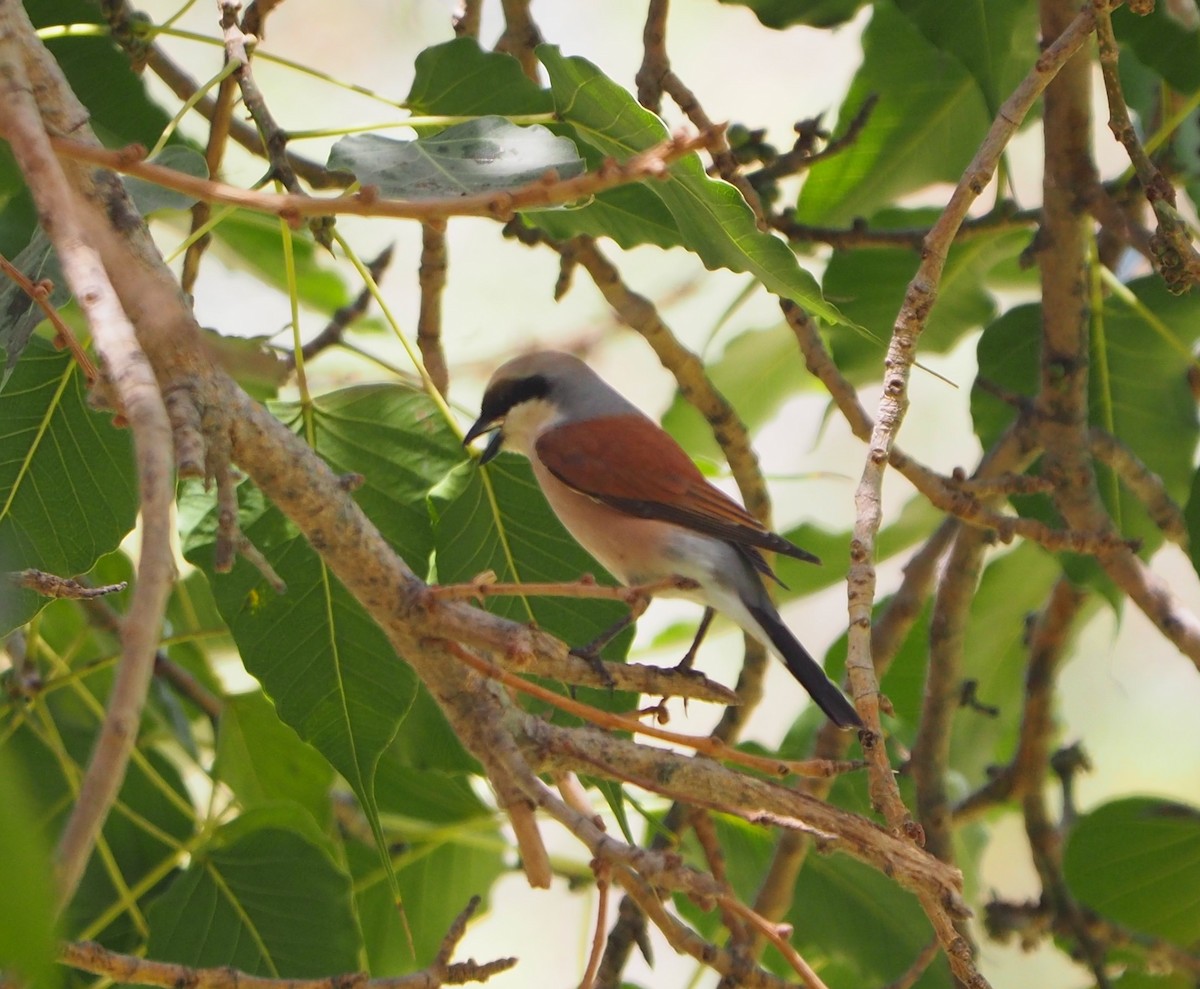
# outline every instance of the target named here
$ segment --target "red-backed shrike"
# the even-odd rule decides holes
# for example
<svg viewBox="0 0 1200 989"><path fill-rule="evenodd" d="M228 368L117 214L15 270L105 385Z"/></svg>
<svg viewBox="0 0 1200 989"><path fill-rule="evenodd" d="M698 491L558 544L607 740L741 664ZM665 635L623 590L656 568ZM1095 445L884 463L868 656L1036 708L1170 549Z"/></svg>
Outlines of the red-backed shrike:
<svg viewBox="0 0 1200 989"><path fill-rule="evenodd" d="M565 353L543 352L512 359L493 374L483 397L480 417L467 432L464 443L494 431L480 461L485 464L504 448L526 455L549 505L579 543L625 585L647 584L679 577L692 581L696 588L666 593L694 600L731 618L748 633L777 652L789 670L831 720L844 729L863 725L854 707L783 623L764 586L763 576L778 580L761 554L764 549L815 563L818 559L768 529L708 481L672 437L609 386L579 359Z"/></svg>

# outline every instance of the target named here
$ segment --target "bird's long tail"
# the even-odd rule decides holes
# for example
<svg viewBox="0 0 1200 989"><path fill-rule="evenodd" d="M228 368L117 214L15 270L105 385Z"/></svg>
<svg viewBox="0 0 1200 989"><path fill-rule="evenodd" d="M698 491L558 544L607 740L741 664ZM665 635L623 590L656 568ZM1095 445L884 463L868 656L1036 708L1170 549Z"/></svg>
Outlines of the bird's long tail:
<svg viewBox="0 0 1200 989"><path fill-rule="evenodd" d="M765 608L743 602L763 630L793 676L804 688L830 720L842 728L863 728L862 721L854 707L782 621L773 608Z"/></svg>

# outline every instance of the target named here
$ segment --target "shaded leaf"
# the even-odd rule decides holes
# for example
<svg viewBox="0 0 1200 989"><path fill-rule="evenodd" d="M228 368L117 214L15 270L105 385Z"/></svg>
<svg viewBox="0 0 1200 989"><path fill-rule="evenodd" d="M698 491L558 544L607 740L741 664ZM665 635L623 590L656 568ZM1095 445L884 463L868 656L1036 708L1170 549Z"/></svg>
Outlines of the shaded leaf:
<svg viewBox="0 0 1200 989"><path fill-rule="evenodd" d="M37 568L65 577L86 573L102 555L115 549L134 524L137 505L136 478L129 432L110 427L110 416L90 410L79 371L69 355L40 340L32 340L0 397L0 572ZM46 602L28 590L0 593L0 635L30 619Z"/></svg>
<svg viewBox="0 0 1200 989"><path fill-rule="evenodd" d="M1192 296L1172 296L1156 277L1138 279L1127 286L1137 300L1135 306L1110 295L1093 327L1088 421L1111 432L1162 479L1169 494L1180 504L1186 499L1193 477L1193 455L1199 435L1195 404L1187 379L1192 362L1191 348L1200 333L1200 300ZM1038 388L1041 332L1039 306L1022 306L1008 311L986 329L978 345L979 375L1014 393L1033 396ZM1100 491L1122 535L1143 541L1143 552L1150 552L1162 543L1162 535L1141 504L1106 473L1100 477ZM985 448L992 444L1014 415L1010 406L977 387L972 392L971 407L977 433ZM1016 498L1012 500L1021 511L1052 522L1054 518L1045 498Z"/></svg>
<svg viewBox="0 0 1200 989"><path fill-rule="evenodd" d="M748 7L765 27L777 29L798 25L805 25L813 27L834 27L851 19L868 0L718 0L724 4Z"/></svg>
<svg viewBox="0 0 1200 989"><path fill-rule="evenodd" d="M0 815L0 874L5 878L0 884L0 970L31 986L55 987L61 984L62 970L55 964L57 952L54 918L53 877L49 847L44 830L40 826L24 772L5 748L0 747L0 805L5 809Z"/></svg>
<svg viewBox="0 0 1200 989"><path fill-rule="evenodd" d="M1070 831L1064 854L1063 872L1075 897L1101 915L1137 931L1170 940L1181 947L1192 947L1200 938L1200 808L1158 799L1134 797L1107 802L1080 819Z"/></svg>
<svg viewBox="0 0 1200 989"><path fill-rule="evenodd" d="M550 94L525 76L518 61L510 55L482 50L475 39L463 37L425 49L416 57L414 79L405 103L406 107L415 114L465 116L489 114L513 115L552 112L553 106Z"/></svg>
<svg viewBox="0 0 1200 989"><path fill-rule="evenodd" d="M374 813L373 780L379 756L395 734L413 698L416 680L410 669L397 659L385 636L344 586L328 570L306 540L292 530L277 509L263 507L260 493L246 481L239 488L243 533L261 550L288 587L287 594L276 594L253 566L240 559L228 575L215 575L210 565L216 521L210 498L192 488L181 499L181 515L189 524L184 540L185 557L208 572L216 602L237 644L246 669L259 680L274 703L280 718L315 748L346 778L371 817Z"/></svg>
<svg viewBox="0 0 1200 989"><path fill-rule="evenodd" d="M954 57L976 80L992 116L1037 59L1038 20L1036 7L1021 0L960 0L950 5L937 0L896 0L897 7L938 50Z"/></svg>
<svg viewBox="0 0 1200 989"><path fill-rule="evenodd" d="M851 146L836 155L816 163L809 172L798 201L796 219L805 224L840 224L871 214L900 196L940 181L956 181L991 121L977 82L958 60L935 48L889 0L879 0L863 37L864 60L843 103L837 133L841 134L867 98L876 93L880 98L870 118Z"/></svg>
<svg viewBox="0 0 1200 989"><path fill-rule="evenodd" d="M184 210L189 208L197 201L196 197L135 177L130 176L122 178L127 190L139 212L145 217L162 210ZM203 155L191 148L180 145L172 145L163 149L161 153L149 162L198 178L208 179L207 163Z"/></svg>
<svg viewBox="0 0 1200 989"><path fill-rule="evenodd" d="M515 187L540 179L552 170L565 179L584 172L584 164L572 142L539 125L519 127L498 116L488 116L446 128L431 136L411 141L398 141L372 134L353 135L342 138L334 146L329 157L329 168L351 171L362 185L376 186L385 197L413 199L444 198Z"/></svg>
<svg viewBox="0 0 1200 989"><path fill-rule="evenodd" d="M185 555L208 572L216 601L249 671L261 681L280 718L315 748L349 781L373 824L378 825L373 786L377 761L391 742L415 697L416 679L409 667L398 659L385 635L308 544L251 483L239 486L242 529L287 583L288 592L280 596L268 587L259 572L240 558L230 575L213 575L210 562L217 521L213 501L192 484L181 500ZM465 455L438 408L423 393L391 384L348 388L314 399L312 432L318 453L337 471L362 474L364 481L354 495L385 537L419 574L426 574L433 545L432 525L424 503L429 493ZM299 429L304 426L298 405L280 404L276 413Z"/></svg>
<svg viewBox="0 0 1200 989"><path fill-rule="evenodd" d="M1182 93L1191 93L1200 88L1200 32L1187 29L1170 16L1166 4L1156 4L1149 14L1137 15L1124 6L1112 11L1113 29L1120 47L1130 49L1142 63L1156 72L1172 87Z"/></svg>
<svg viewBox="0 0 1200 989"><path fill-rule="evenodd" d="M0 392L4 389L35 328L46 318L41 306L33 299L12 279L5 277L0 284L0 354L4 354L5 362L0 377ZM28 244L10 263L34 283L47 282L52 286L46 300L55 308L62 308L71 297L50 241L40 228L36 228Z"/></svg>
<svg viewBox="0 0 1200 989"><path fill-rule="evenodd" d="M293 801L311 813L315 821L324 826L330 819L329 787L334 777L329 763L300 739L292 729L280 720L269 700L260 691L227 697L224 703L217 735L213 775L228 785L246 809L282 801Z"/></svg>
<svg viewBox="0 0 1200 989"><path fill-rule="evenodd" d="M356 908L362 928L373 976L400 975L428 965L434 959L451 924L475 894L486 898L495 880L505 872L502 834L488 815L475 822L417 839L399 851L394 860L403 902L410 905L406 912L416 956L410 951L402 917L396 907L377 863L362 844L348 843L346 851L355 886Z"/></svg>
<svg viewBox="0 0 1200 989"><path fill-rule="evenodd" d="M155 959L196 967L230 966L258 976L311 978L358 971L362 939L356 921L349 878L298 816L278 809L250 811L218 831L208 845L194 853L192 863L153 906L148 954Z"/></svg>

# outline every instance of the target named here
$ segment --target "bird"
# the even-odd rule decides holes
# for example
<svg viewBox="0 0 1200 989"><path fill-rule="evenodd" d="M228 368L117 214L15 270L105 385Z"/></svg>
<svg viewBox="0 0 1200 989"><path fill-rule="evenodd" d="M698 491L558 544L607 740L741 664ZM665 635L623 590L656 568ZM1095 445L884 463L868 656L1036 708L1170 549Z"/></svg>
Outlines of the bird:
<svg viewBox="0 0 1200 989"><path fill-rule="evenodd" d="M723 614L780 657L787 668L832 722L846 730L864 726L855 708L783 622L768 593L764 578L780 582L762 554L767 550L817 564L818 558L763 526L738 503L710 483L675 439L573 354L541 350L514 358L495 370L482 396L480 415L464 435L464 445L491 433L479 463L486 464L504 448L525 456L550 507L577 542L626 587L678 580L664 595L691 599L707 607L691 657L714 610Z"/></svg>

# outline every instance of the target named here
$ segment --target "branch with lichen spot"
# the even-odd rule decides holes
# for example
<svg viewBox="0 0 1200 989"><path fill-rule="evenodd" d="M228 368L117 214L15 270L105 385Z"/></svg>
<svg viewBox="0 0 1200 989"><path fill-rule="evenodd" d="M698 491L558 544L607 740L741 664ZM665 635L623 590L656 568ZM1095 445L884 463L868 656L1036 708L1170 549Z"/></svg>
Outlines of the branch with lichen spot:
<svg viewBox="0 0 1200 989"><path fill-rule="evenodd" d="M430 220L456 216L481 216L507 220L520 211L576 202L615 187L644 180L666 178L671 163L693 152L711 147L720 134L720 128L702 134L676 135L619 163L609 158L596 169L565 180L552 173L514 188L441 199L409 200L381 198L371 185L355 193L333 197L314 197L247 190L211 179L201 178L143 160L146 149L136 145L113 151L59 137L50 138L56 154L130 175L208 202L218 202L276 216L295 224L308 217L351 215Z"/></svg>

